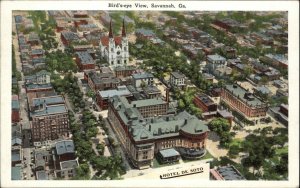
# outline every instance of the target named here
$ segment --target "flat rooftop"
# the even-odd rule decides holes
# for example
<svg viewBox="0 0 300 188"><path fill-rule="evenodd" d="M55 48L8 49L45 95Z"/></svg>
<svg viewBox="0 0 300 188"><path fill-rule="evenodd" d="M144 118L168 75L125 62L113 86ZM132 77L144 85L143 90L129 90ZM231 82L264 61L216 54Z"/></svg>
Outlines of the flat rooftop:
<svg viewBox="0 0 300 188"><path fill-rule="evenodd" d="M99 95L103 98L107 98L112 97L117 95L118 96L125 96L132 95L132 93L128 90L126 86L118 86L118 88L117 89L107 90L102 91L98 91Z"/></svg>
<svg viewBox="0 0 300 188"><path fill-rule="evenodd" d="M56 151L57 155L61 155L67 153L73 153L75 152L74 145L73 141L71 140L63 140L65 141L60 141L55 144Z"/></svg>
<svg viewBox="0 0 300 188"><path fill-rule="evenodd" d="M178 72L171 72L171 75L177 79L180 79L185 77L184 74L182 74Z"/></svg>

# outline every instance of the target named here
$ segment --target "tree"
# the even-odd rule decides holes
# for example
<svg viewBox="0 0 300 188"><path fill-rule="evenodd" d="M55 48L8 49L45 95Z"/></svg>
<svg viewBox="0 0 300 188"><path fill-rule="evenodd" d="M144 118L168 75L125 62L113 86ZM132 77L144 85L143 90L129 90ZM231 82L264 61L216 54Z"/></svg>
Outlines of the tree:
<svg viewBox="0 0 300 188"><path fill-rule="evenodd" d="M240 149L238 145L233 145L229 147L229 154L231 157L235 157L239 154L240 150Z"/></svg>
<svg viewBox="0 0 300 188"><path fill-rule="evenodd" d="M89 90L87 93L87 96L94 99L96 95L94 91L93 90Z"/></svg>
<svg viewBox="0 0 300 188"><path fill-rule="evenodd" d="M87 163L82 163L84 164L80 164L76 169L76 177L75 175L74 179L82 180L85 180L90 179L90 172L89 167Z"/></svg>

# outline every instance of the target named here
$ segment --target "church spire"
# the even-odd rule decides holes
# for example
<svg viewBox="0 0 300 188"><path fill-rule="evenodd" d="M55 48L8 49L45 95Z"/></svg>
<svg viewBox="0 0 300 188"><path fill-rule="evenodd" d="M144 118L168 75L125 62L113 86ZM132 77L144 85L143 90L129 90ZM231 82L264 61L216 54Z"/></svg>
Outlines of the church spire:
<svg viewBox="0 0 300 188"><path fill-rule="evenodd" d="M123 18L122 32L122 37L126 37L125 23L125 19Z"/></svg>
<svg viewBox="0 0 300 188"><path fill-rule="evenodd" d="M111 18L110 23L109 34L109 38L113 38L112 25L112 20Z"/></svg>

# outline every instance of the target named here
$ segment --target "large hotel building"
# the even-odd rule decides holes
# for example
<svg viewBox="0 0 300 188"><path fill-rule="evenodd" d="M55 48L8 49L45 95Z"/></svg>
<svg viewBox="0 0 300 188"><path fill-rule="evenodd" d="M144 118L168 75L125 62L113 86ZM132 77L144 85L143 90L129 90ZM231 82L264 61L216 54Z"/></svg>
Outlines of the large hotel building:
<svg viewBox="0 0 300 188"><path fill-rule="evenodd" d="M69 127L68 112L65 102L62 96L53 96L49 97L34 98L30 107L30 116L32 120L31 122L32 140L35 146L41 145L44 142L50 140L54 140L59 138L63 136L68 136L69 131Z"/></svg>
<svg viewBox="0 0 300 188"><path fill-rule="evenodd" d="M239 85L238 84L235 84L231 85L225 85L221 92L221 99L233 109L240 113L245 117L250 120L253 120L253 118L262 117L266 116L266 111L267 113L268 108L267 104L262 101L254 95Z"/></svg>
<svg viewBox="0 0 300 188"><path fill-rule="evenodd" d="M142 169L151 167L153 164L153 160L155 155L164 151L167 149L178 150L172 153L177 153L179 152L182 158L186 158L193 159L202 157L205 153L206 141L208 134L208 127L196 117L184 111L177 114L170 114L169 111L168 103L159 98L148 99L129 102L125 97L115 96L110 99L108 110L108 119L112 127L116 133L127 156L132 163L137 168Z"/></svg>

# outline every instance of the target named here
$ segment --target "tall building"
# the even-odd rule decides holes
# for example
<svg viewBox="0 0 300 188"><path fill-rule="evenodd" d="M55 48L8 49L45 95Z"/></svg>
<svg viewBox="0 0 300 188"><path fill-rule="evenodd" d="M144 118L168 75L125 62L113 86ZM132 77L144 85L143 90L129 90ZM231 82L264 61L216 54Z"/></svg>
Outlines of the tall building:
<svg viewBox="0 0 300 188"><path fill-rule="evenodd" d="M99 46L100 46L101 57L107 61L111 67L115 67L125 65L129 62L129 52L128 39L126 35L125 27L125 23L123 19L122 34L121 36L115 36L113 35L112 26L112 22L110 21L109 35L101 38Z"/></svg>
<svg viewBox="0 0 300 188"><path fill-rule="evenodd" d="M34 145L38 146L46 144L50 140L54 140L69 134L69 128L68 111L64 100L62 96L52 96L50 97L43 97L34 99L30 107L31 129L32 134L32 138Z"/></svg>
<svg viewBox="0 0 300 188"><path fill-rule="evenodd" d="M196 117L184 111L175 115L173 114L168 114L168 109L164 108L167 103L163 103L157 99L148 99L129 102L125 97L115 96L110 99L108 111L108 120L118 137L127 157L136 168L142 169L151 167L153 164L153 159L167 149L172 149L173 156L169 156L167 158L178 157L178 152L182 158L193 159L200 158L205 155L206 140L208 136L208 129L206 125ZM163 155L159 157L164 157Z"/></svg>

